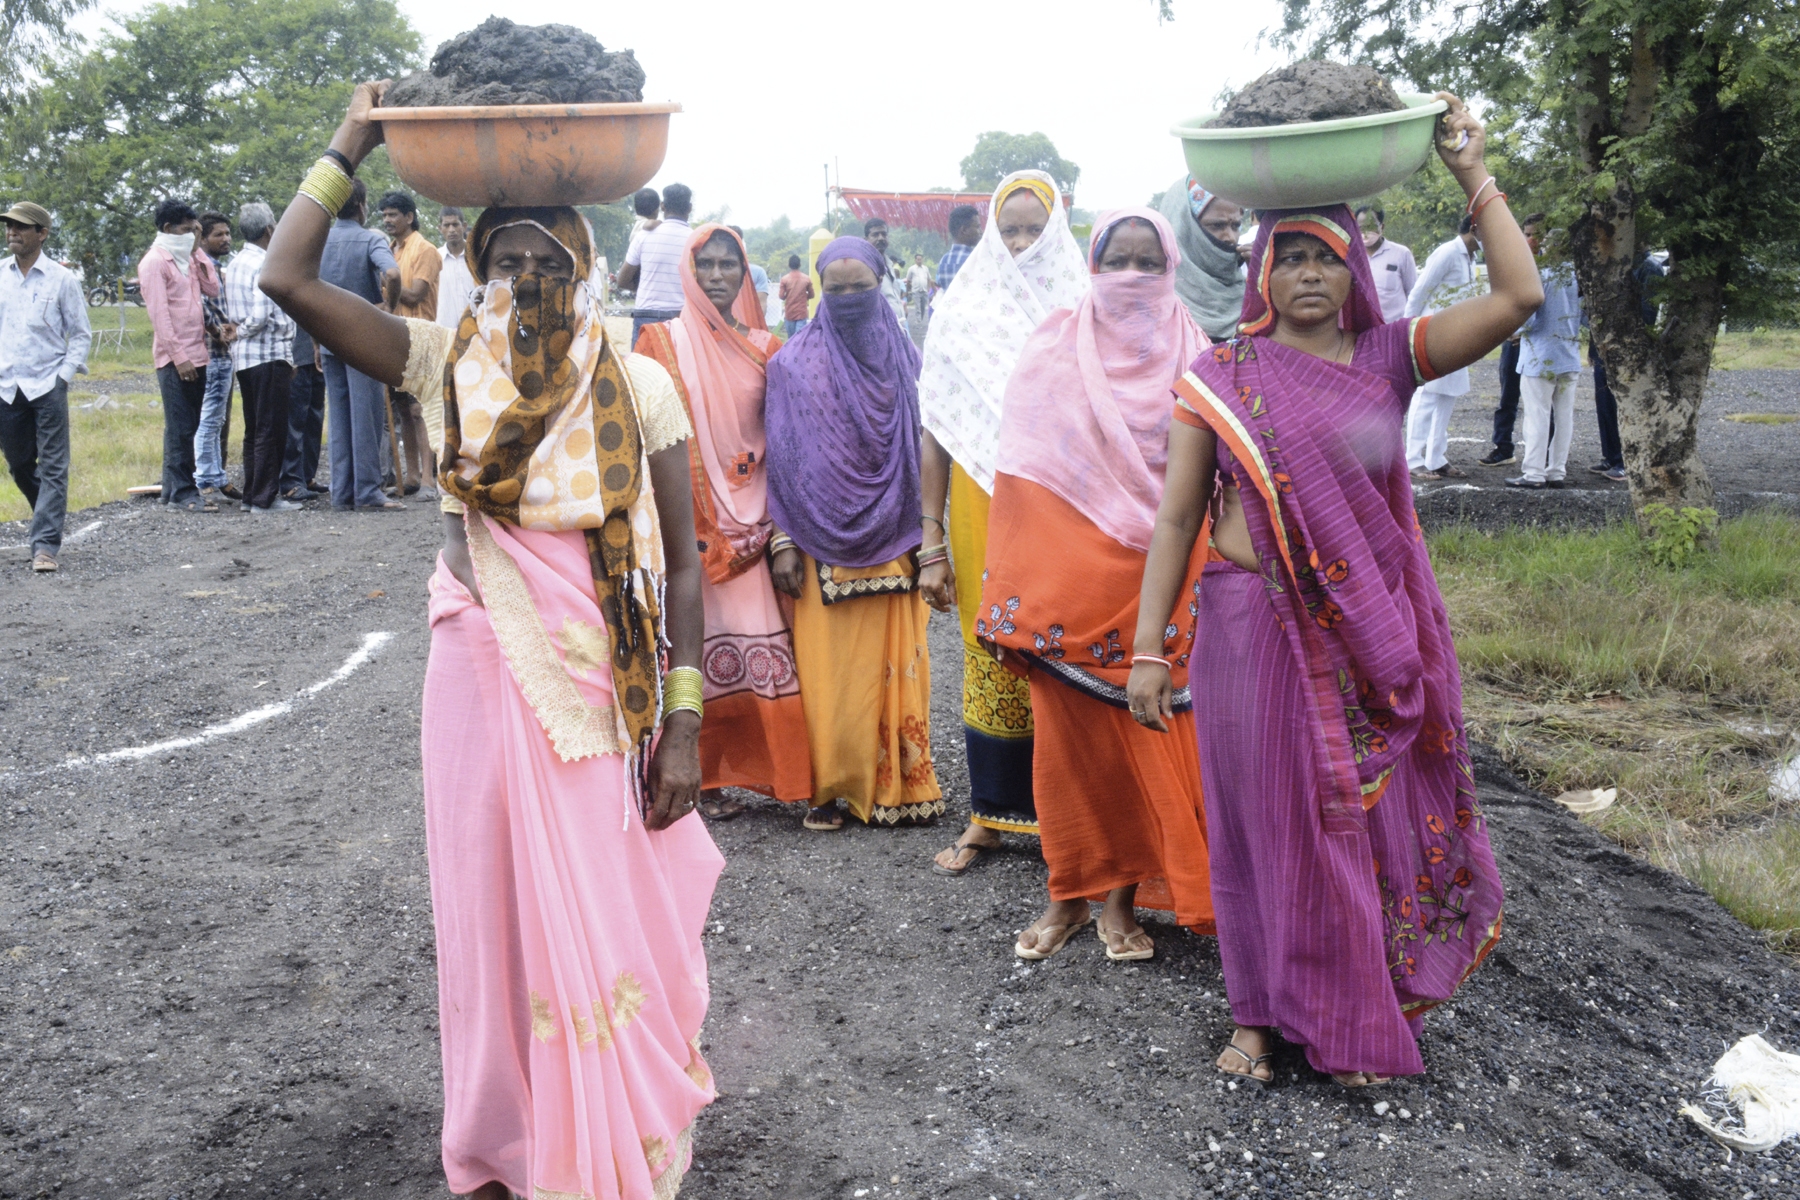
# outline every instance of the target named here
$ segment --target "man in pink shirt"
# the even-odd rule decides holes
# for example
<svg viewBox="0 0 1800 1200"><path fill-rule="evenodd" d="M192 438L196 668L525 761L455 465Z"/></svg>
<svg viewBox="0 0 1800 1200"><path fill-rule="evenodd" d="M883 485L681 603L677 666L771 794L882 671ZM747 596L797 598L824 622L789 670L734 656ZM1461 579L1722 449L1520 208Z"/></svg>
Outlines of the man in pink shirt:
<svg viewBox="0 0 1800 1200"><path fill-rule="evenodd" d="M139 283L153 330L153 355L164 411L164 454L161 501L193 512L218 510L216 505L201 496L195 482L194 443L205 395L208 354L202 297L218 297L221 289L217 269L197 242L200 224L197 212L185 202L171 199L159 203L154 216L159 233L138 267Z"/></svg>

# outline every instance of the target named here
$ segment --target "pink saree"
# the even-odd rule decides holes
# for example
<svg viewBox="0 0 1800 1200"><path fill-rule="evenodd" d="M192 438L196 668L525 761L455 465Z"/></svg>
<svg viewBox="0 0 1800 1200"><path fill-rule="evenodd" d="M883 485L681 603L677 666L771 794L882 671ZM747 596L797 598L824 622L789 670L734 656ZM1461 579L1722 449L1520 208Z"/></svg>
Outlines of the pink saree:
<svg viewBox="0 0 1800 1200"><path fill-rule="evenodd" d="M526 530L468 515L470 548L486 607L477 604L441 561L430 583L431 652L423 711L424 790L438 959L445 1098L443 1158L450 1190L465 1194L494 1179L531 1200L662 1200L675 1195L690 1161L692 1123L715 1093L697 1042L709 995L700 933L723 860L695 814L658 833L646 831L627 786L609 664L609 635L598 605L583 532Z"/></svg>

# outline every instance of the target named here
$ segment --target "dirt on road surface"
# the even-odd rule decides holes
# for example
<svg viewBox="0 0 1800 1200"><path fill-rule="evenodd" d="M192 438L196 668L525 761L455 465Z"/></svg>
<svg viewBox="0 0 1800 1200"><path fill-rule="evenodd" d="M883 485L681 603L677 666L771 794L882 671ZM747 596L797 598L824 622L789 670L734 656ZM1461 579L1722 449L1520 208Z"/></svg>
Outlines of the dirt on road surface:
<svg viewBox="0 0 1800 1200"><path fill-rule="evenodd" d="M1148 964L1110 964L1092 936L1037 967L1013 958L1011 940L1042 906L1045 868L1027 838L953 881L926 869L967 813L954 626L934 620L935 750L953 815L935 828L805 833L797 811L765 801L713 831L728 860L707 928L714 1001L703 1039L723 1095L700 1120L691 1200L1289 1197L1673 1197L1736 1200L1800 1196L1800 1150L1732 1157L1676 1115L1729 1043L1757 1031L1785 1050L1800 1047L1800 974L1693 887L1622 853L1480 755L1479 782L1509 895L1505 940L1463 992L1425 1022L1426 1076L1347 1094L1284 1051L1275 1087L1231 1086L1211 1066L1230 1029L1215 943L1144 916L1159 950ZM439 538L435 513L183 516L119 504L74 516L60 575L34 578L16 562L0 572L0 829L0 1196L208 1200L215 1197L440 1197L437 1015L418 750L426 582Z"/></svg>

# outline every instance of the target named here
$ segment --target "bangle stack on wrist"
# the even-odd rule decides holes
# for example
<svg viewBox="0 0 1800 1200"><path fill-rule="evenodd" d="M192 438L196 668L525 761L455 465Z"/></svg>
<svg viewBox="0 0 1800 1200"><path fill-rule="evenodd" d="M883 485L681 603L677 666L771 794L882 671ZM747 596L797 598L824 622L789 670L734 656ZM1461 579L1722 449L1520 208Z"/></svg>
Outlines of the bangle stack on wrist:
<svg viewBox="0 0 1800 1200"><path fill-rule="evenodd" d="M663 677L664 718L676 711L690 711L703 719L703 678L699 669L691 666L672 667Z"/></svg>
<svg viewBox="0 0 1800 1200"><path fill-rule="evenodd" d="M947 543L941 543L935 546L922 548L918 552L918 565L921 570L928 566L947 561L949 557Z"/></svg>
<svg viewBox="0 0 1800 1200"><path fill-rule="evenodd" d="M767 553L772 559L775 554L787 549L796 549L797 545L790 537L781 533L776 533L771 538L767 547Z"/></svg>
<svg viewBox="0 0 1800 1200"><path fill-rule="evenodd" d="M336 220L340 212L351 198L353 187L350 175L338 160L343 160L342 154L327 154L316 162L300 186L298 193L319 204L331 220Z"/></svg>

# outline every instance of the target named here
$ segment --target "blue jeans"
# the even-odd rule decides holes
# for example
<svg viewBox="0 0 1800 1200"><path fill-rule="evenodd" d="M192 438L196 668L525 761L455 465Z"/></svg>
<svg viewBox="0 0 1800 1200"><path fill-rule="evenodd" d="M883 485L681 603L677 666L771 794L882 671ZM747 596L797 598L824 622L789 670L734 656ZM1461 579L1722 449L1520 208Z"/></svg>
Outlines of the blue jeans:
<svg viewBox="0 0 1800 1200"><path fill-rule="evenodd" d="M34 510L29 533L31 552L56 554L61 545L66 507L70 458L70 432L66 382L58 378L49 391L35 398L26 396L21 388L0 404L0 447L17 487Z"/></svg>
<svg viewBox="0 0 1800 1200"><path fill-rule="evenodd" d="M645 325L670 321L680 315L680 310L635 309L632 314L633 322L630 348L635 349L635 345L641 330Z"/></svg>
<svg viewBox="0 0 1800 1200"><path fill-rule="evenodd" d="M382 467L381 446L385 423L385 385L347 366L336 356L325 353L322 357L327 395L327 421L331 477L331 499L334 507L378 507L388 502L381 490Z"/></svg>
<svg viewBox="0 0 1800 1200"><path fill-rule="evenodd" d="M784 323L785 328L784 337L790 339L809 324L810 319L803 319L799 320L785 320Z"/></svg>
<svg viewBox="0 0 1800 1200"><path fill-rule="evenodd" d="M228 415L233 382L233 365L230 356L216 356L209 359L205 374L205 392L194 442L195 468L195 483L199 488L222 487L230 481L224 466L226 450L222 443L221 433Z"/></svg>

